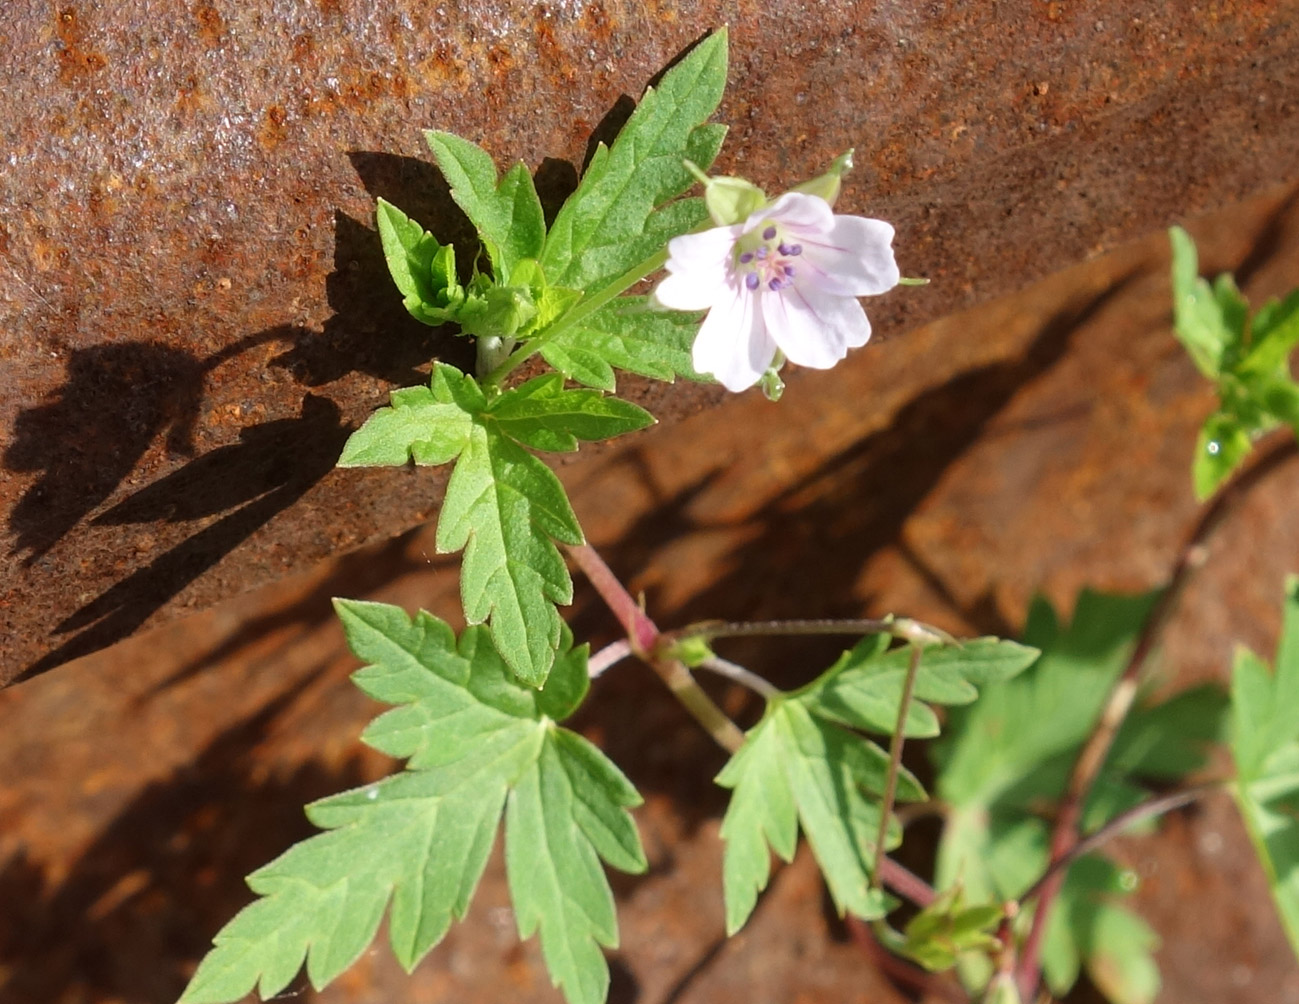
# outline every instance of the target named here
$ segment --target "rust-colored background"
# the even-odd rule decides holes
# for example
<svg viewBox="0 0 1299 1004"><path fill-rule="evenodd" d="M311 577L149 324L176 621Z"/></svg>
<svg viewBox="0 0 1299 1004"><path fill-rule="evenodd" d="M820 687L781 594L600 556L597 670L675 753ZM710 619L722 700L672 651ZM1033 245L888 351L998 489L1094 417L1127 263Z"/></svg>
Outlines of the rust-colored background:
<svg viewBox="0 0 1299 1004"><path fill-rule="evenodd" d="M1213 397L1170 335L1166 240L1158 235L1027 290L861 351L832 373L797 374L779 406L750 393L566 466L561 472L591 537L666 626L712 616L915 614L960 633L1014 633L1038 588L1067 611L1079 587L1143 590L1161 581L1195 515L1187 474L1195 431ZM457 617L457 561L436 556L424 529L241 597L0 693L0 1003L160 1004L176 995L217 929L250 897L241 877L311 831L298 806L394 768L355 738L378 709L346 681L355 666L329 610L330 595L366 596ZM644 878L615 877L624 944L613 956L613 1004L903 1002L828 916L815 865L805 853L780 874L742 935L723 940L718 826L726 795L710 782L724 758L645 669L625 663L602 677L575 724L608 750L648 799L637 814L652 868ZM1158 838L1121 839L1116 851L1141 879L1134 905L1162 935L1163 1004L1299 1003L1299 975L1244 834L1225 797L1170 817ZM1299 464L1291 460L1258 488L1218 533L1208 566L1186 597L1159 664L1161 689L1224 680L1235 642L1272 654L1285 573L1299 570L1299 525L1293 519ZM494 858L468 919L407 979L382 941L323 995L292 987L300 1001L555 1004L535 942L517 943L500 860ZM1299 285L1299 196L1290 187L1196 225L1209 270L1235 268L1253 300ZM724 651L787 686L805 680L836 655L835 642L730 644ZM615 637L615 626L580 585L574 630L598 645ZM756 706L737 689L715 689L728 712L750 721ZM921 826L909 844L910 863L921 869L933 835ZM1084 986L1070 1001L1096 1002Z"/></svg>
<svg viewBox="0 0 1299 1004"><path fill-rule="evenodd" d="M249 898L242 876L309 832L300 804L393 769L355 739L376 708L346 682L354 666L327 607L331 594L380 598L456 618L457 559L437 556L422 521L437 511L439 472L331 472L344 431L448 344L405 319L385 277L370 217L373 195L390 197L445 237L464 233L419 143L421 127L456 128L506 160L522 155L551 193L571 184L591 133L709 25L730 22L732 86L719 117L733 125L723 163L775 189L855 144L859 160L843 205L897 221L902 268L936 281L868 303L878 338L833 373L795 373L782 403L625 381L664 421L657 429L567 462L560 471L589 535L667 626L698 618L910 613L959 632L1015 633L1036 589L1067 610L1081 585L1142 590L1160 582L1195 514L1188 474L1194 432L1213 399L1170 335L1165 224L1193 217L1207 272L1232 268L1255 303L1299 284L1299 10L1295 4L1005 3L952 10L937 4L616 4L183 4L169 0L63 5L11 0L1 8L0 312L3 502L11 541L0 600L6 637L0 678L34 677L0 693L0 1004L171 1001L218 929ZM616 877L624 946L612 955L614 1004L902 1002L827 914L814 864L805 854L782 872L741 937L721 939L718 753L647 672L629 663L602 679L576 724L614 756L648 799L637 815L652 866L644 878ZM1224 800L1174 815L1156 840L1121 840L1117 851L1142 879L1135 905L1162 935L1163 1004L1299 1003L1299 975L1238 822ZM1279 469L1225 525L1161 656L1163 687L1222 679L1237 640L1271 656L1285 573L1299 570L1298 465ZM517 943L499 860L492 863L469 918L407 980L381 942L331 990L291 998L327 1002L555 1002L535 942ZM835 655L834 643L732 645L726 652L784 684L805 679ZM599 644L615 629L580 586L574 630ZM745 720L757 709L740 691L715 688L725 708Z"/></svg>
<svg viewBox="0 0 1299 1004"><path fill-rule="evenodd" d="M434 513L443 474L330 470L346 431L436 354L464 350L405 317L386 277L371 217L375 195L402 205L446 240L465 230L421 144L422 128L449 128L482 143L503 163L523 157L552 197L571 187L593 133L608 136L648 80L708 29L728 22L732 39L731 86L718 117L732 126L722 163L774 189L805 176L851 145L859 151L842 206L895 221L903 269L934 278L934 285L876 308L877 330L895 333L1022 285L1176 219L1234 201L1299 174L1299 4L1120 2L887 3L453 2L294 0L273 3L7 0L0 8L0 352L1 506L11 542L0 566L0 680L36 673L166 619L416 524ZM718 399L716 392L690 387L657 409L667 422Z"/></svg>

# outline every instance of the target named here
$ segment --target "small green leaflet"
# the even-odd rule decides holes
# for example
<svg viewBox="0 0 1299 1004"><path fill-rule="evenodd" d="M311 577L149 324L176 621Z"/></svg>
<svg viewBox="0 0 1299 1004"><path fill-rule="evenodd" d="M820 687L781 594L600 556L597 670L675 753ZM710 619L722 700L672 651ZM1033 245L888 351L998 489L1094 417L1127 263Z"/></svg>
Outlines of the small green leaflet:
<svg viewBox="0 0 1299 1004"><path fill-rule="evenodd" d="M524 163L516 163L498 183L495 165L490 155L476 145L451 133L429 130L425 135L439 167L450 185L452 196L477 229L492 264L494 276L500 285L510 284L515 267L521 260L539 258L546 234L542 208L529 173Z"/></svg>
<svg viewBox="0 0 1299 1004"><path fill-rule="evenodd" d="M1172 277L1176 334L1202 373L1216 382L1220 407L1205 421L1198 438L1192 472L1195 489L1199 498L1207 498L1227 479L1251 451L1254 440L1279 424L1289 424L1299 435L1299 388L1290 374L1289 357L1299 338L1299 289L1283 300L1270 300L1251 319L1248 306L1229 274L1220 275L1212 286L1198 275L1196 247L1185 230L1175 227L1169 231L1173 252Z"/></svg>
<svg viewBox="0 0 1299 1004"><path fill-rule="evenodd" d="M937 795L949 808L939 851L936 883L940 889L959 883L969 902L1001 902L1019 897L1041 874L1049 858L1049 826L1040 818L1044 808L1061 799L1074 761L1129 654L1155 596L1113 596L1084 591L1066 628L1044 600L1033 603L1024 640L1043 651L1033 669L1005 683L986 687L977 703L951 712L943 738L931 748L937 772ZM1045 936L1043 963L1051 992L1063 995L1076 980L1081 965L1116 1004L1148 1004L1159 982L1150 953L1157 941L1142 920L1116 902L1130 888L1124 877L1106 858L1092 855L1071 867ZM1174 780L1204 765L1204 752L1221 734L1225 705L1217 688L1197 688L1160 703L1146 703L1135 709L1121 729L1084 812L1084 829L1093 830L1145 796L1138 779ZM991 975L985 960L965 958L961 967L964 980L977 987Z"/></svg>
<svg viewBox="0 0 1299 1004"><path fill-rule="evenodd" d="M436 541L443 554L465 549L460 583L466 619L475 624L490 620L493 640L519 678L535 687L544 683L560 639L561 621L554 605L571 603L572 589L569 572L554 542L580 545L583 535L557 476L524 446L553 451L572 451L580 441L604 439L648 426L654 419L636 405L590 390L564 388L562 374L543 375L488 400L475 380L448 365L437 363L428 386L395 391L389 407L380 409L347 440L339 466L438 464L457 459L440 513Z"/></svg>
<svg viewBox="0 0 1299 1004"><path fill-rule="evenodd" d="M1000 950L1001 944L994 932L1004 916L1001 906L990 904L966 906L958 885L946 891L908 922L895 948L932 972L943 972L952 969L961 953L973 951L989 954Z"/></svg>
<svg viewBox="0 0 1299 1004"><path fill-rule="evenodd" d="M547 967L571 1004L604 1004L609 976L599 945L617 945L613 898L598 858L624 871L643 872L647 863L628 809L641 801L622 773L585 739L554 724L579 706L587 689L586 648L561 651L545 688L536 691L515 681L482 627L467 628L458 643L449 626L424 612L412 620L396 606L340 600L336 604L349 644L367 666L353 675L358 686L375 699L398 706L374 720L362 739L387 754L409 758L406 769L382 781L309 805L309 818L326 831L297 845L249 877L249 885L260 897L222 929L182 997L182 1004L214 1004L239 1000L256 986L264 1000L279 993L306 963L309 980L319 990L348 968L369 945L387 909L393 951L408 972L466 914L504 814L509 884L522 938L539 929Z"/></svg>
<svg viewBox="0 0 1299 1004"><path fill-rule="evenodd" d="M436 326L455 320L467 296L456 277L454 247L441 245L416 222L385 200L379 198L376 212L377 224L386 261L393 279L404 298L403 304L411 315L424 323Z"/></svg>
<svg viewBox="0 0 1299 1004"><path fill-rule="evenodd" d="M616 387L614 368L659 380L672 381L679 375L694 380L706 379L695 372L691 364L691 349L699 329L699 317L692 313L650 310L646 296L624 296L614 300L577 322L566 326L544 341L540 353L550 365L570 378L589 387L612 391Z"/></svg>
<svg viewBox="0 0 1299 1004"><path fill-rule="evenodd" d="M1282 632L1273 674L1262 660L1244 648L1237 652L1231 685L1231 751L1238 771L1233 793L1263 866L1284 928L1295 952L1299 955L1299 578L1287 581Z"/></svg>
<svg viewBox="0 0 1299 1004"><path fill-rule="evenodd" d="M695 182L683 164L685 158L706 169L715 158L725 134L724 126L704 124L720 103L727 74L727 32L722 28L698 44L684 59L664 75L658 88L649 88L611 147L598 146L577 189L558 212L539 258L550 283L594 295L663 247L668 239L690 230L707 218L703 199L672 201Z"/></svg>
<svg viewBox="0 0 1299 1004"><path fill-rule="evenodd" d="M771 701L764 716L716 780L734 792L720 831L726 843L723 871L728 933L734 934L745 924L770 876L770 848L786 861L792 860L800 824L824 873L837 908L868 919L885 915L890 901L869 885L888 758L880 747L851 730L893 732L908 654L904 649L886 653L887 637L865 639L814 682L796 693ZM961 648L925 651L917 679L917 694L939 703L963 703L976 697L975 685L1008 678L1031 664L1037 652L1013 643L981 638ZM923 798L925 793L913 776L903 771L897 797L908 801ZM908 732L928 735L933 713L925 707L908 719Z"/></svg>

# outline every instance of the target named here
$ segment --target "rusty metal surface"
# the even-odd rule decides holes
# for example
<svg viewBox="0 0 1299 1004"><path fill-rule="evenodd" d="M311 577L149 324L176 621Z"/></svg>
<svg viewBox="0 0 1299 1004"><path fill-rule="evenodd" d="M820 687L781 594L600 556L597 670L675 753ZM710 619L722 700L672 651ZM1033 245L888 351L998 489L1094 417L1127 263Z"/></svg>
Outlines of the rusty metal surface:
<svg viewBox="0 0 1299 1004"><path fill-rule="evenodd" d="M978 5L805 3L476 2L443 4L350 0L184 3L178 0L62 3L10 0L0 7L0 319L1 506L9 534L0 593L0 681L53 666L157 622L428 518L441 491L439 472L331 472L345 432L434 353L462 350L406 319L385 278L370 213L379 194L407 208L444 238L464 231L421 147L421 128L449 127L481 142L503 162L522 156L551 193L571 184L592 130L620 115L619 95L633 93L712 24L732 25L732 81L720 117L733 125L723 163L775 188L850 145L859 155L843 205L896 221L903 270L933 276L933 287L892 296L874 312L877 330L897 332L1023 284L1133 236L1299 175L1299 3L1017 2ZM670 420L719 397L691 387L657 409Z"/></svg>

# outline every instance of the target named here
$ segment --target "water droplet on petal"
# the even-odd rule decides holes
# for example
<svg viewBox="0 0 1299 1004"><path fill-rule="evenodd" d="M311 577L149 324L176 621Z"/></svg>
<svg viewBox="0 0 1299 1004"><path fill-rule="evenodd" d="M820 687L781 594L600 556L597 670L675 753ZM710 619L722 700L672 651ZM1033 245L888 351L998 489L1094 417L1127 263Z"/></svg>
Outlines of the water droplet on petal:
<svg viewBox="0 0 1299 1004"><path fill-rule="evenodd" d="M1220 453L1221 449L1221 444L1217 441L1212 441L1212 440L1207 443L1206 448L1207 452L1211 455L1216 455Z"/></svg>
<svg viewBox="0 0 1299 1004"><path fill-rule="evenodd" d="M378 798L378 790L375 786L367 790L366 795L367 799L374 801Z"/></svg>

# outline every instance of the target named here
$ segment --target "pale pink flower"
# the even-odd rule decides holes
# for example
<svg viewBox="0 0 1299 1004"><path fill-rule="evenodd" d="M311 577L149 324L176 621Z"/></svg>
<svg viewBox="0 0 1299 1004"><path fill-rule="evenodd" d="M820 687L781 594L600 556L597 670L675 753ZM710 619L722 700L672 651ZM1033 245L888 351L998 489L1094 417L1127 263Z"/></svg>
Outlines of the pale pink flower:
<svg viewBox="0 0 1299 1004"><path fill-rule="evenodd" d="M698 372L710 374L733 392L756 385L773 362L778 350L795 365L827 370L870 338L871 327L857 297L881 294L898 284L899 272L892 249L893 226L880 220L834 214L828 202L817 196L792 191L750 214L744 222L677 237L668 243L667 275L653 295L662 306L680 310L709 310L693 345L693 366Z"/></svg>

